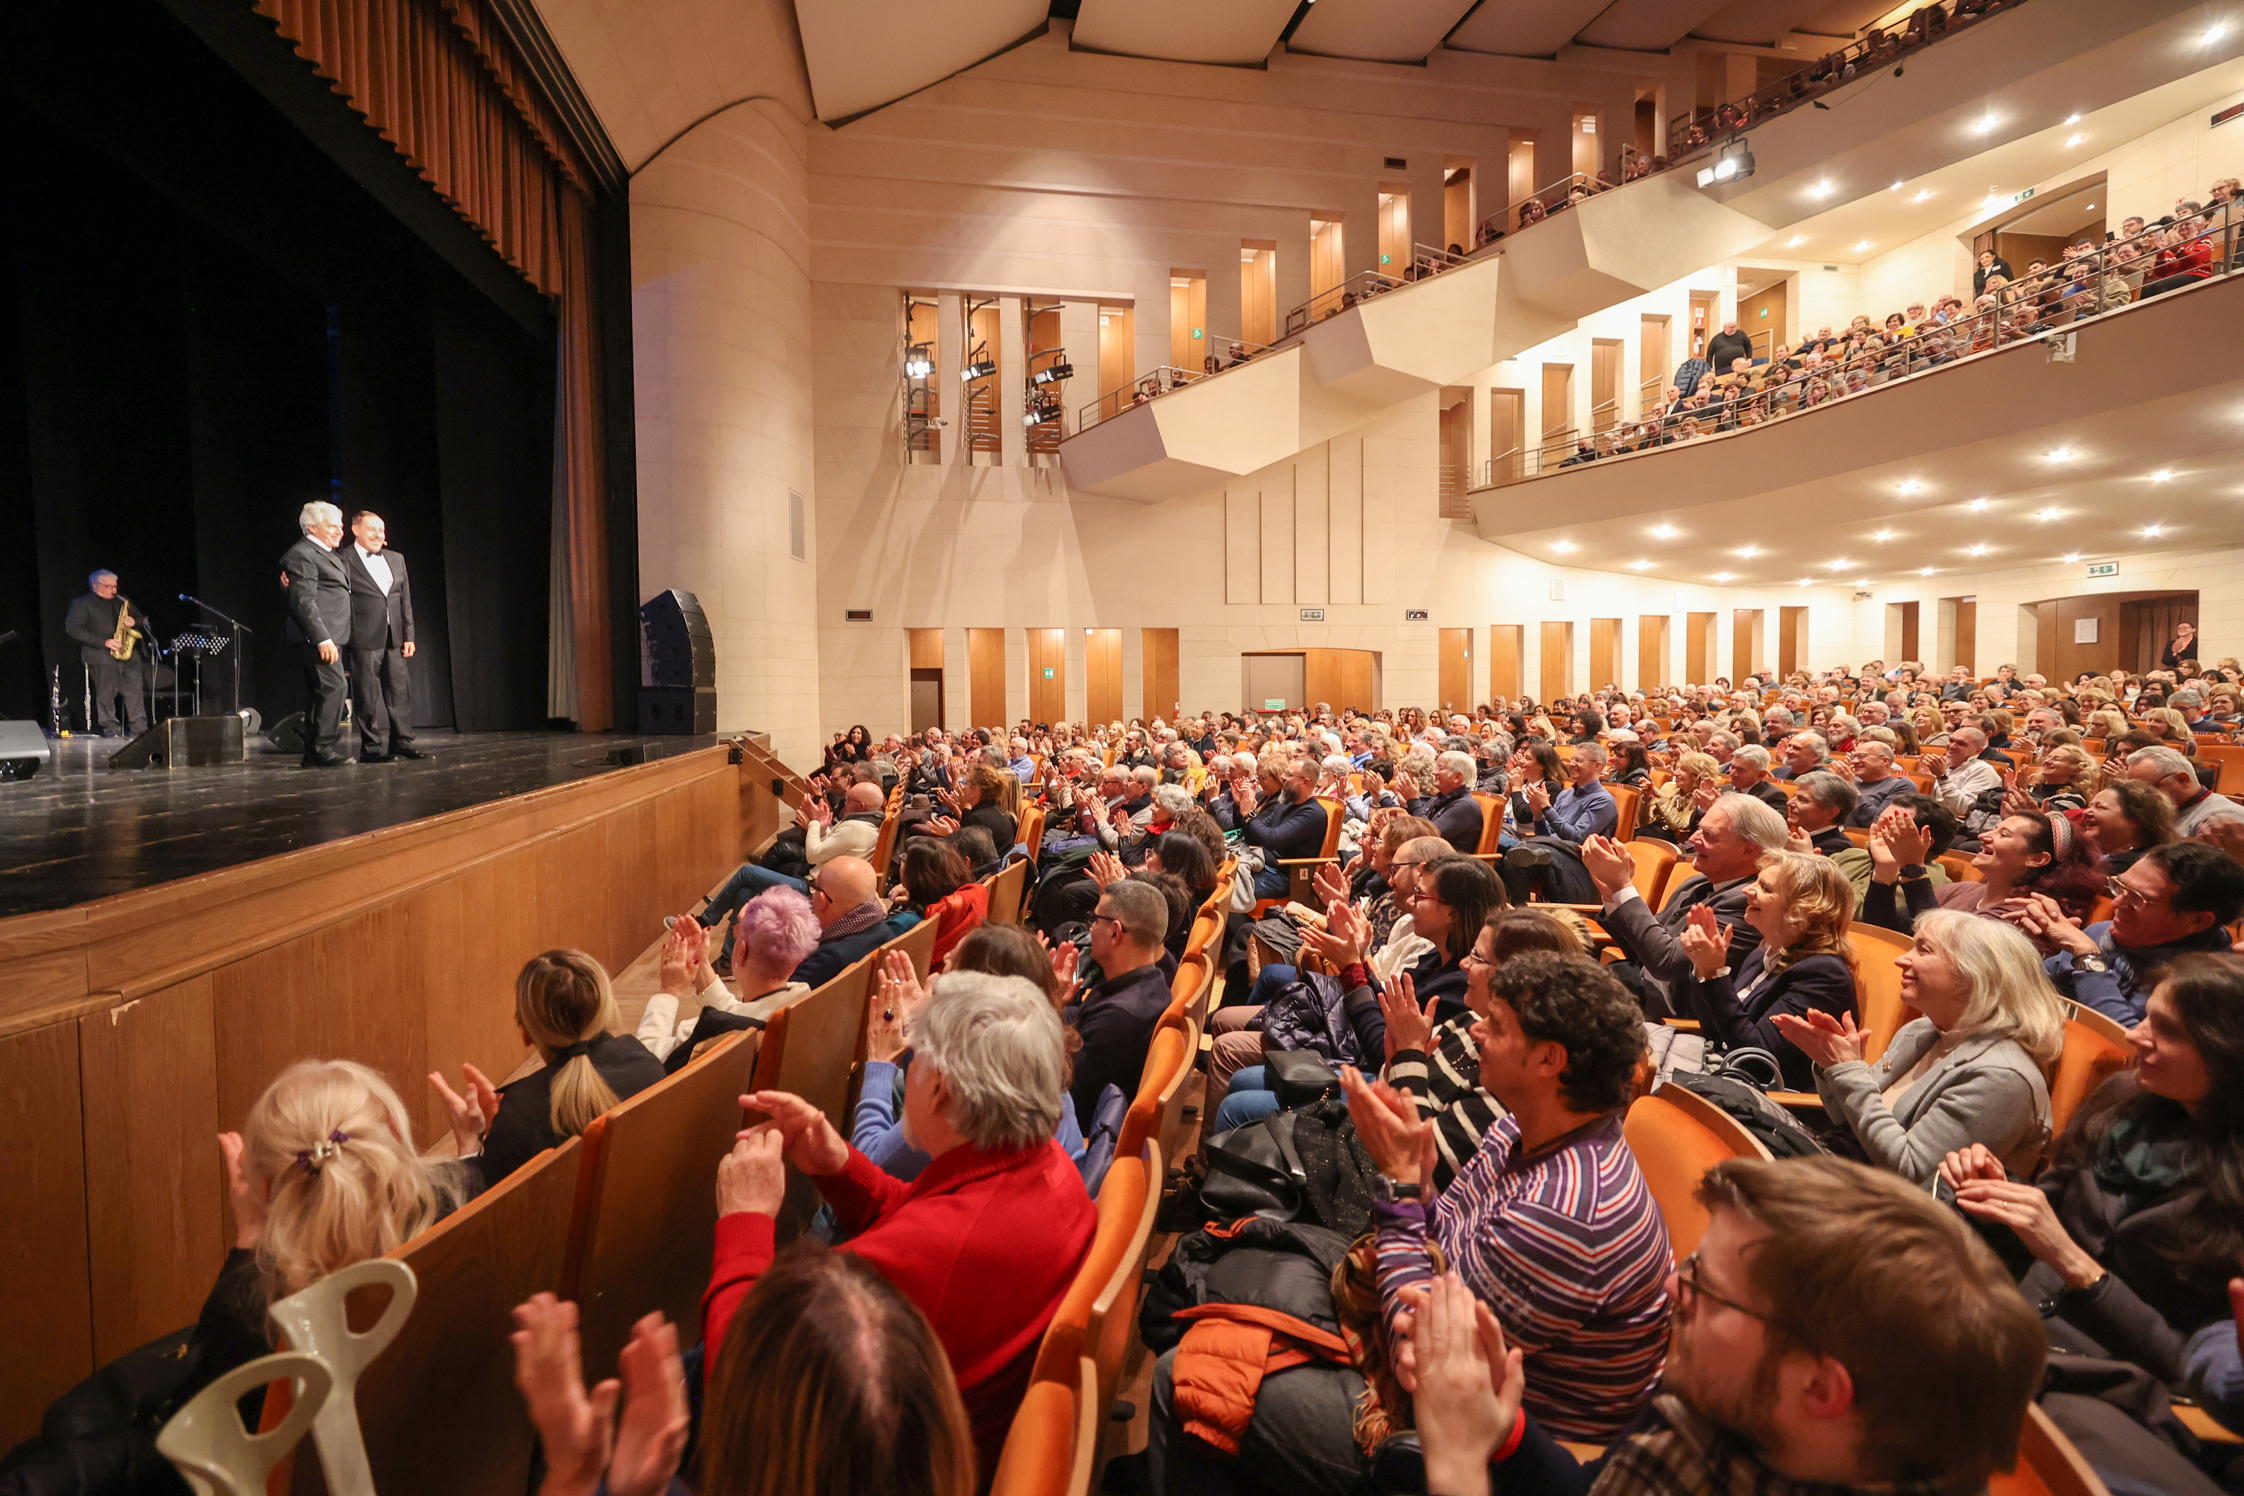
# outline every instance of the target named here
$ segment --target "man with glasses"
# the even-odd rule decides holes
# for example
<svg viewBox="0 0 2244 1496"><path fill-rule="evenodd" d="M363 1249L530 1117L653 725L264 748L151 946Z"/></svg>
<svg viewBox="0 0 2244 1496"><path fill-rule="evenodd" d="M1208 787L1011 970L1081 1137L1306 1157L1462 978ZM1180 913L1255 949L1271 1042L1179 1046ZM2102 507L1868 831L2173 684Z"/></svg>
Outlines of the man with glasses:
<svg viewBox="0 0 2244 1496"><path fill-rule="evenodd" d="M2114 917L2085 927L2066 917L2053 899L2037 893L2010 901L2011 909L1992 911L2015 921L2026 933L2053 942L2061 951L2046 962L2046 970L2061 994L2130 1027L2142 1021L2148 997L2164 967L2177 955L2198 951L2227 951L2231 943L2225 927L2244 913L2244 866L2221 850L2201 842L2179 842L2153 847L2110 883Z"/></svg>
<svg viewBox="0 0 2244 1496"><path fill-rule="evenodd" d="M1844 760L1857 793L1856 806L1846 819L1848 826L1867 828L1885 808L1897 798L1912 791L1913 782L1895 769L1895 754L1892 745L1880 740L1860 738Z"/></svg>
<svg viewBox="0 0 2244 1496"><path fill-rule="evenodd" d="M809 894L812 910L821 927L819 942L793 973L790 979L815 989L901 931L889 927L887 906L877 898L877 878L871 864L861 857L847 855L829 859L812 873Z"/></svg>
<svg viewBox="0 0 2244 1496"><path fill-rule="evenodd" d="M2027 1405L2041 1385L2047 1350L2040 1321L1989 1248L1952 1212L1901 1179L1844 1159L1730 1160L1713 1167L1696 1191L1710 1218L1699 1246L1673 1272L1673 1329L1660 1391L1644 1418L1593 1464L1583 1465L1553 1439L1534 1409L1536 1370L1507 1352L1500 1328L1463 1321L1455 1288L1439 1287L1410 1356L1429 1488L1460 1496L1493 1488L1502 1493L1749 1493L1878 1491L1890 1496L1983 1489L1992 1474L2014 1465Z"/></svg>
<svg viewBox="0 0 2244 1496"><path fill-rule="evenodd" d="M1078 1120L1093 1117L1101 1090L1112 1083L1127 1097L1134 1095L1155 1029L1171 998L1169 980L1160 967L1170 914L1166 898L1153 884L1126 878L1105 888L1090 919L1091 953L1101 979L1066 1009L1065 1016L1083 1041L1075 1057L1071 1090Z"/></svg>

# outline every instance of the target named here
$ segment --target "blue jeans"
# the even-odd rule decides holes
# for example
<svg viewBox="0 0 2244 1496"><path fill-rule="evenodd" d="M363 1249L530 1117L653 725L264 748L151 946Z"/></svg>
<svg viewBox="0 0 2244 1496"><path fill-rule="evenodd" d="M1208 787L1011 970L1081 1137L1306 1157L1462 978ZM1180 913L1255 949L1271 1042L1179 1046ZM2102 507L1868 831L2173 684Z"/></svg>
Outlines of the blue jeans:
<svg viewBox="0 0 2244 1496"><path fill-rule="evenodd" d="M1280 1109L1276 1093L1269 1089L1266 1066L1241 1068L1234 1076L1224 1099L1217 1109L1208 1134L1212 1138L1235 1127L1273 1115Z"/></svg>
<svg viewBox="0 0 2244 1496"><path fill-rule="evenodd" d="M704 927L713 927L730 915L736 914L755 896L776 887L787 887L808 895L809 887L806 881L752 864L741 865L709 902L699 917ZM735 928L728 928L720 954L728 960L732 953Z"/></svg>
<svg viewBox="0 0 2244 1496"><path fill-rule="evenodd" d="M1284 899L1289 895L1291 888L1291 877L1285 869L1269 864L1254 875L1254 885L1257 898L1274 899Z"/></svg>
<svg viewBox="0 0 2244 1496"><path fill-rule="evenodd" d="M1264 965L1256 977L1248 994L1242 1001L1246 1004L1259 1007L1267 1004L1287 985L1298 979L1297 967L1281 964ZM1227 1002L1221 1006L1233 1005Z"/></svg>

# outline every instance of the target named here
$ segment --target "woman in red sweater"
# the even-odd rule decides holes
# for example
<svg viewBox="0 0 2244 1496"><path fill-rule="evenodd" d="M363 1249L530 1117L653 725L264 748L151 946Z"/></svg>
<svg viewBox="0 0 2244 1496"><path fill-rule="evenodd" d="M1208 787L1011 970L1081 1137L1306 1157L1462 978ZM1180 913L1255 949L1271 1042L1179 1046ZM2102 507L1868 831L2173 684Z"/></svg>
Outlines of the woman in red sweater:
<svg viewBox="0 0 2244 1496"><path fill-rule="evenodd" d="M853 1148L813 1105L787 1093L759 1092L742 1098L743 1106L773 1119L745 1132L720 1167L714 1265L703 1308L706 1355L714 1365L733 1310L772 1261L787 1164L813 1177L846 1237L839 1246L872 1265L928 1317L949 1358L973 1429L984 1485L1025 1391L1041 1337L1090 1249L1096 1217L1075 1166L1054 1140L1066 1071L1062 1025L1048 997L1023 979L964 972L952 975L907 1023L914 1054L903 1102L907 1130L933 1161L913 1182L897 1181Z"/></svg>
<svg viewBox="0 0 2244 1496"><path fill-rule="evenodd" d="M2168 231L2167 242L2159 248L2154 262L2153 279L2145 284L2141 294L2146 298L2170 289L2191 285L2211 275L2213 248L2206 224L2200 218L2185 218Z"/></svg>

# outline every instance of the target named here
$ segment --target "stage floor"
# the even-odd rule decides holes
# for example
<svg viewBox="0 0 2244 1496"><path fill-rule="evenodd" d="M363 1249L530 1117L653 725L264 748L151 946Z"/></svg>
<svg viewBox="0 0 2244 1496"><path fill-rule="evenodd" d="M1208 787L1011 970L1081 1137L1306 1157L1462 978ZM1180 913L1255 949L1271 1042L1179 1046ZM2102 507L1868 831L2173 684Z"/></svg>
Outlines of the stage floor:
<svg viewBox="0 0 2244 1496"><path fill-rule="evenodd" d="M715 737L553 733L462 734L426 731L415 738L432 759L322 770L299 768L299 756L256 740L244 765L176 770L110 769L107 760L126 740L83 737L52 741L53 761L33 780L0 783L0 917L68 906L609 772L612 749L644 744L647 759L661 758L713 745Z"/></svg>

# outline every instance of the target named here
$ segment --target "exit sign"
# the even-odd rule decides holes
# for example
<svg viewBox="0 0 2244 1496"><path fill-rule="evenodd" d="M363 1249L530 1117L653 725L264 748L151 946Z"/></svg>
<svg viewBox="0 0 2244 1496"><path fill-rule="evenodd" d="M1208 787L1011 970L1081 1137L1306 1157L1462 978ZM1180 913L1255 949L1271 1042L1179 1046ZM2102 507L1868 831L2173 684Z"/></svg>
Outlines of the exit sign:
<svg viewBox="0 0 2244 1496"><path fill-rule="evenodd" d="M2090 563L2086 566L2086 578L2093 579L2118 577L2120 571L2119 563L2111 561Z"/></svg>
<svg viewBox="0 0 2244 1496"><path fill-rule="evenodd" d="M1320 622L1324 621L1325 615L1323 608L1302 608L1300 612L1300 621Z"/></svg>
<svg viewBox="0 0 2244 1496"><path fill-rule="evenodd" d="M1428 621L1429 614L1427 610L1417 609L1408 609L1405 615L1405 622L1411 622Z"/></svg>
<svg viewBox="0 0 2244 1496"><path fill-rule="evenodd" d="M1054 667L1043 667L1042 674L1043 678L1048 680L1055 678L1055 671Z"/></svg>

